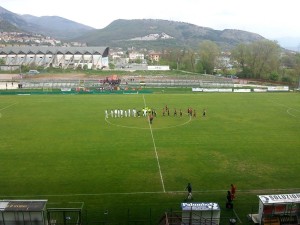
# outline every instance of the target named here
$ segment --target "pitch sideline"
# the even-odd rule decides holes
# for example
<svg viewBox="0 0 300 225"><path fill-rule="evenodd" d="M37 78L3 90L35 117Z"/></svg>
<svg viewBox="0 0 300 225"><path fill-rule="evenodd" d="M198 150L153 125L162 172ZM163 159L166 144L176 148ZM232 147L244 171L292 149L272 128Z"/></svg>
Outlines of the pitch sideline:
<svg viewBox="0 0 300 225"><path fill-rule="evenodd" d="M0 195L0 196L6 198L35 197L62 197L83 196L96 196L117 195L136 195L157 194L182 194L187 192L185 191L159 191L155 192L129 192L109 193L84 193L78 194L80 193L68 194L55 194L27 195L10 195L12 196ZM264 194L270 192L276 193L281 192L300 192L300 188L288 188L286 189L250 189L238 190L238 193L249 193ZM223 190L205 190L193 191L193 193L200 193L198 194L205 193L228 192L227 191L229 190L225 189Z"/></svg>

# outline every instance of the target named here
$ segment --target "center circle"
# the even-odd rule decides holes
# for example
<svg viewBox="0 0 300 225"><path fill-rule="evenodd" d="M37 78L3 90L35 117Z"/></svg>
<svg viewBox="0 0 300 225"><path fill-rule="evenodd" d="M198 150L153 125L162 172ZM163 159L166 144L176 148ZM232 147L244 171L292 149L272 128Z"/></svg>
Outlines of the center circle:
<svg viewBox="0 0 300 225"><path fill-rule="evenodd" d="M161 129L166 129L183 126L186 125L191 122L193 118L189 115L185 115L181 117L179 116L162 116L154 117L151 125L148 116L132 117L111 117L105 118L105 121L109 124L115 126L126 128L135 129L143 129L147 130L150 129L154 130Z"/></svg>

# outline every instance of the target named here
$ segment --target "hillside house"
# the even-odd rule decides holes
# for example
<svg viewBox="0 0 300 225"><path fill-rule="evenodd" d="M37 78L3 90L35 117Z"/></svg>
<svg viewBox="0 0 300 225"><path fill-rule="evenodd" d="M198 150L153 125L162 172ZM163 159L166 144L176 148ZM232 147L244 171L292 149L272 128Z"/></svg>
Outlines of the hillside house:
<svg viewBox="0 0 300 225"><path fill-rule="evenodd" d="M152 62L159 62L161 54L160 52L151 52L147 55L149 56L149 60Z"/></svg>

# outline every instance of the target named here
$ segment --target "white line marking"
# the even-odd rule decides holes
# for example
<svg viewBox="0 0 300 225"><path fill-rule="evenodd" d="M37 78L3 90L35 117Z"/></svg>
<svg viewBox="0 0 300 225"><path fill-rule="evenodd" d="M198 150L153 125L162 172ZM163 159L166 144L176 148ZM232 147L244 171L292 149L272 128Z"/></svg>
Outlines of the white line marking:
<svg viewBox="0 0 300 225"><path fill-rule="evenodd" d="M287 114L296 118L300 118L298 116L291 113L291 110L298 112L300 112L300 111L294 108L292 108L284 104L283 104L273 101L270 100L270 102L271 102L280 106L282 106L288 109L286 110Z"/></svg>
<svg viewBox="0 0 300 225"><path fill-rule="evenodd" d="M155 142L153 134L152 127L148 118L148 122L150 130L153 143L156 157L157 162L159 170L161 180L163 191L164 192L166 192L165 189L163 178L160 165L157 151ZM143 94L144 105L146 108L146 102Z"/></svg>
<svg viewBox="0 0 300 225"><path fill-rule="evenodd" d="M8 108L17 104L18 103L14 103L12 104L0 109L0 111L4 110Z"/></svg>
<svg viewBox="0 0 300 225"><path fill-rule="evenodd" d="M31 195L14 195L10 196L6 195L0 195L0 197L9 198L31 197L60 197L81 196L96 196L117 195L131 195L152 194L179 194L186 193L186 191L159 191L157 192L136 192L106 193L95 193L69 194L51 194ZM267 193L270 194L270 192L276 193L281 192L284 194L283 192L299 192L300 188L291 188L289 189L262 189L238 190L237 193L252 193L259 194L259 193L263 194ZM229 190L206 190L194 191L193 189L193 193L207 193L226 192Z"/></svg>
<svg viewBox="0 0 300 225"><path fill-rule="evenodd" d="M300 112L300 111L292 108L288 108L290 109L287 109L287 113L292 116L296 118L298 118L298 116L291 113L290 110L293 110L297 112Z"/></svg>
<svg viewBox="0 0 300 225"><path fill-rule="evenodd" d="M134 129L148 130L149 128L148 127L142 128L143 127L128 126L117 124L111 122L106 118L105 117L105 121L109 124L119 127L127 128Z"/></svg>
<svg viewBox="0 0 300 225"><path fill-rule="evenodd" d="M233 208L233 211L236 217L239 221L239 223L243 223L242 222L238 216L235 210Z"/></svg>
<svg viewBox="0 0 300 225"><path fill-rule="evenodd" d="M148 130L149 128L147 127L145 128L133 126L127 126L113 123L108 120L109 119L105 117L105 121L110 124L115 126L120 127L134 129ZM187 124L191 122L192 118L189 115L189 120L188 120L185 122L181 124L170 126L163 127L157 128L152 128L152 130L156 130L165 129L173 128L186 125Z"/></svg>

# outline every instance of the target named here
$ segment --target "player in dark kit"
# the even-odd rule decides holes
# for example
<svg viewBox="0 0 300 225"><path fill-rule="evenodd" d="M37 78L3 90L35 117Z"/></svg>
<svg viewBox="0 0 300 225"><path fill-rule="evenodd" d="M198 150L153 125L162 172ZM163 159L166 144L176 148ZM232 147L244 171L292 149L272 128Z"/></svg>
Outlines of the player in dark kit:
<svg viewBox="0 0 300 225"><path fill-rule="evenodd" d="M149 116L150 125L151 123L152 125L154 117L151 113Z"/></svg>
<svg viewBox="0 0 300 225"><path fill-rule="evenodd" d="M202 116L205 117L206 115L206 109L203 109L203 113Z"/></svg>
<svg viewBox="0 0 300 225"><path fill-rule="evenodd" d="M188 199L190 199L188 200L192 199L192 188L191 183L188 183L187 187L184 189L188 191L187 198Z"/></svg>

